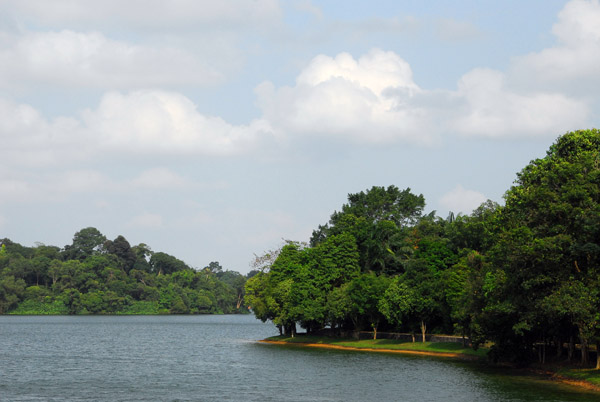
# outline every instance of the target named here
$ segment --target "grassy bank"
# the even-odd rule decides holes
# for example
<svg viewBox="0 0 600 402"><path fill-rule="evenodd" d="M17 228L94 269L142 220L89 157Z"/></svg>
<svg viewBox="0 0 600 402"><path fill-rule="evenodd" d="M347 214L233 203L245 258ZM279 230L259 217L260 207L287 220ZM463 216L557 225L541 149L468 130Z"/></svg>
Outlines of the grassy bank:
<svg viewBox="0 0 600 402"><path fill-rule="evenodd" d="M596 369L569 368L557 368L552 371L558 376L568 378L577 381L582 381L587 382L596 386L600 391L600 370Z"/></svg>
<svg viewBox="0 0 600 402"><path fill-rule="evenodd" d="M487 347L476 350L463 347L462 344L449 342L409 342L389 339L367 340L357 340L349 338L333 338L324 336L298 335L293 338L286 336L278 336L267 338L266 342L297 344L307 345L317 347L326 347L362 350L368 351L391 352L402 352L415 354L436 355L450 357L462 357L470 359L479 358L485 358L488 351Z"/></svg>
<svg viewBox="0 0 600 402"><path fill-rule="evenodd" d="M301 335L292 338L288 336L275 336L266 339L262 342L284 344L295 344L300 346L317 347L337 349L410 354L457 358L467 360L475 360L486 361L489 348L480 348L476 350L463 347L460 343L442 342L409 342L389 339L371 340L357 340L349 338L334 338L323 336ZM575 366L545 366L537 369L531 369L532 373L540 374L552 380L591 390L600 391L600 370L592 369L586 369Z"/></svg>

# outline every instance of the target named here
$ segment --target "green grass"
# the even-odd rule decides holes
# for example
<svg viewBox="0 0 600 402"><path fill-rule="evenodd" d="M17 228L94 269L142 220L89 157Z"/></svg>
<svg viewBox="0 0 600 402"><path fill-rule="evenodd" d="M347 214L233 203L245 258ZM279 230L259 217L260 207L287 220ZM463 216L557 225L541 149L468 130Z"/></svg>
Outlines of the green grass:
<svg viewBox="0 0 600 402"><path fill-rule="evenodd" d="M416 343L397 340L386 339L372 340L358 340L347 338L333 338L324 336L298 335L293 338L286 336L278 336L267 338L267 340L291 343L307 343L326 344L363 349L382 349L420 351L435 353L456 353L466 355L481 357L485 357L488 351L488 348L481 348L476 351L469 347L465 348L460 343L444 342L414 342Z"/></svg>
<svg viewBox="0 0 600 402"><path fill-rule="evenodd" d="M14 315L65 315L70 313L68 309L62 301L57 300L50 302L44 302L36 300L27 299L19 304L15 309L9 312L9 314Z"/></svg>
<svg viewBox="0 0 600 402"><path fill-rule="evenodd" d="M586 381L598 386L600 386L600 370L596 369L589 369L567 368L563 368L556 370L557 374L566 377L577 380Z"/></svg>

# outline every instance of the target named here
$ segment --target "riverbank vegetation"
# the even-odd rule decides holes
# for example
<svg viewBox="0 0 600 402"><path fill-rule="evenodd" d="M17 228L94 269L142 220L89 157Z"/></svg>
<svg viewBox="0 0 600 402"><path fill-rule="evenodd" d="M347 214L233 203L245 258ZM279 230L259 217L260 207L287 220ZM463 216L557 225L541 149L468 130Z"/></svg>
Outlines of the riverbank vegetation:
<svg viewBox="0 0 600 402"><path fill-rule="evenodd" d="M448 356L468 358L485 358L488 352L487 348L474 349L455 342L410 342L391 339L367 339L359 340L348 338L321 336L303 334L299 334L293 337L281 335L267 338L266 342L308 345L317 345L338 347L361 350L380 351L391 351L422 352L422 354L429 354L441 356Z"/></svg>
<svg viewBox="0 0 600 402"><path fill-rule="evenodd" d="M200 270L193 269L177 258L163 252L153 252L145 243L133 246L122 236L110 241L94 227L87 227L74 234L73 243L62 248L40 244L33 247L25 247L8 239L0 239L0 314L189 314L242 313L247 312L243 299L246 276L234 271L224 270L218 262L212 262L206 267Z"/></svg>
<svg viewBox="0 0 600 402"><path fill-rule="evenodd" d="M259 319L272 321L284 335L294 336L298 324L310 334L327 327L334 333L369 330L375 339L379 330L419 333L423 342L427 333L457 334L467 336L475 350L486 343L491 345L488 355L493 361L507 361L519 365L569 362L590 368L595 352L589 346L600 342L600 131L593 129L567 133L557 139L543 158L533 160L518 174L514 184L506 193L504 206L488 200L469 215L438 217L434 213L424 214L425 198L394 186L376 187L348 196L348 203L332 214L329 221L315 229L309 243L289 242L279 250L269 252L257 260L261 271L247 282L245 300Z"/></svg>

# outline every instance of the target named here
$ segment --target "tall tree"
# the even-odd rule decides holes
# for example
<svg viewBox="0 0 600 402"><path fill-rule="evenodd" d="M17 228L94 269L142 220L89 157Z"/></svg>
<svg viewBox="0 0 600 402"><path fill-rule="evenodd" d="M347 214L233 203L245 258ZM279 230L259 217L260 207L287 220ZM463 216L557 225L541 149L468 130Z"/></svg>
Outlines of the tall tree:
<svg viewBox="0 0 600 402"><path fill-rule="evenodd" d="M310 244L314 246L325 240L328 236L344 233L352 234L356 240L359 253L361 270L366 271L393 273L400 268L395 254L402 245L400 232L418 221L422 214L425 203L423 196L411 193L410 188L401 191L395 186L391 185L386 188L375 186L367 191L348 195L348 203L343 205L341 211L335 211L331 216L328 224L319 226L313 233Z"/></svg>
<svg viewBox="0 0 600 402"><path fill-rule="evenodd" d="M106 241L106 237L97 229L93 227L87 227L75 233L72 244L65 246L64 253L67 259L76 259L83 260L89 256L100 251Z"/></svg>
<svg viewBox="0 0 600 402"><path fill-rule="evenodd" d="M531 350L534 342L543 341L554 325L546 319L540 306L553 300L558 302L559 298L553 297L566 283L581 283L583 287L594 288L600 271L600 180L600 133L597 129L566 133L552 145L544 158L534 160L519 173L515 185L505 194L506 204L500 211L498 222L501 228L496 244L489 250L496 278L502 278L489 307L485 308L487 315L495 311L493 319L487 320L491 327L487 329L499 350L513 350L515 355L523 356L523 351ZM580 324L592 328L591 321ZM504 323L503 328L497 327L500 322Z"/></svg>

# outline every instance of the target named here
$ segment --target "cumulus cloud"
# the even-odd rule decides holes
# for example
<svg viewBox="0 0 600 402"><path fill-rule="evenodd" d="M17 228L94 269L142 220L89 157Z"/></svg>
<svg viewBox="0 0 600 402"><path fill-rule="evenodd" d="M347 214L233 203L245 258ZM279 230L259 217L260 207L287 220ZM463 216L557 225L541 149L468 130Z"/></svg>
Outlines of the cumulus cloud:
<svg viewBox="0 0 600 402"><path fill-rule="evenodd" d="M269 82L259 85L256 91L264 116L277 132L293 136L329 137L345 141L376 144L398 142L429 144L435 142L444 134L454 134L492 138L552 135L585 125L589 121L590 109L586 101L555 92L510 87L504 72L488 69L475 69L462 76L455 91L428 90L421 88L413 81L411 66L395 53L375 49L357 59L346 53L331 57L323 55L317 56L299 74L294 87L285 86L277 88Z"/></svg>
<svg viewBox="0 0 600 402"><path fill-rule="evenodd" d="M548 135L555 135L579 126L586 121L589 113L588 107L584 101L573 99L559 93L531 92L520 93L506 86L504 74L498 71L486 69L475 69L463 76L459 82L456 95L463 103L462 109L457 110L452 125L458 133L473 136L496 137L510 137Z"/></svg>
<svg viewBox="0 0 600 402"><path fill-rule="evenodd" d="M113 151L137 154L214 155L224 155L239 154L252 150L263 137L268 136L271 130L267 121L255 120L247 125L232 125L218 117L206 116L198 112L194 103L188 98L178 93L161 91L136 91L126 94L112 92L104 95L97 109L83 112L83 121L100 147Z"/></svg>
<svg viewBox="0 0 600 402"><path fill-rule="evenodd" d="M573 0L566 4L558 16L558 20L554 25L552 31L556 39L556 45L546 49L515 58L510 69L511 77L518 85L537 88L550 88L569 93L582 94L597 93L600 88L600 36L600 2L596 0Z"/></svg>
<svg viewBox="0 0 600 402"><path fill-rule="evenodd" d="M77 119L61 117L50 120L46 119L34 108L29 105L13 102L0 97L0 167L4 164L12 166L26 166L33 167L54 164L66 159L71 160L85 157L83 151L86 147L85 140L80 134L82 127ZM72 153L71 149L79 149L80 153Z"/></svg>
<svg viewBox="0 0 600 402"><path fill-rule="evenodd" d="M187 50L167 47L152 47L108 39L99 32L85 33L64 30L59 32L31 32L22 36L4 35L0 41L0 87L21 89L23 87L31 88L37 85L48 85L65 87L106 88L132 88L167 85L208 85L223 81L223 74L218 71Z"/></svg>
<svg viewBox="0 0 600 402"><path fill-rule="evenodd" d="M296 135L326 135L361 143L383 143L400 138L413 142L427 142L431 139L427 134L428 123L426 110L411 104L411 99L422 90L412 80L412 71L408 63L394 53L375 49L356 60L349 54L342 53L333 58L325 55L316 56L298 76L294 87L275 88L272 83L266 82L257 87L258 104L263 111L265 117L277 131Z"/></svg>
<svg viewBox="0 0 600 402"><path fill-rule="evenodd" d="M457 185L454 189L443 195L439 201L439 204L443 207L457 214L460 213L469 214L488 199L481 193L473 190L464 189L461 185Z"/></svg>
<svg viewBox="0 0 600 402"><path fill-rule="evenodd" d="M178 155L190 157L204 155L225 156L242 154L251 152L261 145L272 140L272 131L268 122L264 120L255 120L246 125L233 125L218 117L207 116L197 111L196 106L189 98L175 92L147 90L127 93L113 92L105 94L96 108L84 110L80 115L73 117L59 117L52 120L46 119L34 108L26 104L19 104L0 98L0 165L31 167L62 165L119 154L146 156L153 155ZM160 178L167 179L166 171L160 171Z"/></svg>

